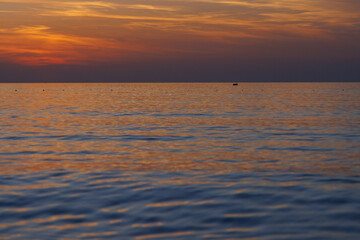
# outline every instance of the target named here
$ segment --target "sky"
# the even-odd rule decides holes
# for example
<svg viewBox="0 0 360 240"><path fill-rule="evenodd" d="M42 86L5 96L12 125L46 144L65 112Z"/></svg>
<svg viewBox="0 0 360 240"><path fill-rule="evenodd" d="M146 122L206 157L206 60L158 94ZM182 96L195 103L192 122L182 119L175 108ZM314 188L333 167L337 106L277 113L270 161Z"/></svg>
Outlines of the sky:
<svg viewBox="0 0 360 240"><path fill-rule="evenodd" d="M68 1L52 0L0 0L0 82L154 82L173 81L177 82L200 81L210 82L247 81L360 81L360 0L161 0L105 0L101 1L83 0Z"/></svg>

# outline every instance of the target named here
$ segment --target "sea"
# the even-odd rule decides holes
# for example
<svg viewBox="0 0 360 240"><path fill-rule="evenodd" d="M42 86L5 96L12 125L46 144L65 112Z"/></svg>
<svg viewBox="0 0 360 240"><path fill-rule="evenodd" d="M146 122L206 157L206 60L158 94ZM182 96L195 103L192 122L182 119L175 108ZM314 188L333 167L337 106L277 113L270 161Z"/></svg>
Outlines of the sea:
<svg viewBox="0 0 360 240"><path fill-rule="evenodd" d="M360 239L360 83L240 83L236 86L231 83L29 83L25 84L0 84L0 240L124 239L144 240L149 239L242 239L246 240L311 239Z"/></svg>

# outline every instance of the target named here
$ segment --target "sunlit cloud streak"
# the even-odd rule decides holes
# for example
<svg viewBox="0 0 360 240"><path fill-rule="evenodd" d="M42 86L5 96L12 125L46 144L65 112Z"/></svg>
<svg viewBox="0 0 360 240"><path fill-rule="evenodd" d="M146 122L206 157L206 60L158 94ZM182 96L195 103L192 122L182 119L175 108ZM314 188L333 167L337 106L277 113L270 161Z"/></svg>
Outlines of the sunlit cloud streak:
<svg viewBox="0 0 360 240"><path fill-rule="evenodd" d="M88 62L102 60L108 60L112 58L121 56L125 57L131 51L138 51L143 52L147 50L142 47L134 44L122 44L116 41L60 34L52 32L50 28L46 26L21 26L21 27L10 29L0 29L0 55L3 59L7 59L19 63L27 65L67 64L82 64ZM115 55L112 53L116 51Z"/></svg>
<svg viewBox="0 0 360 240"><path fill-rule="evenodd" d="M37 5L41 4L53 6L67 6L86 7L84 6L93 7L100 7L115 8L116 4L108 2L102 1L49 1L43 0L45 1L19 0L4 0L3 3L20 3Z"/></svg>
<svg viewBox="0 0 360 240"><path fill-rule="evenodd" d="M153 10L168 11L177 11L177 8L169 7L165 7L150 5L139 4L136 4L132 5L121 5L128 8L139 9Z"/></svg>
<svg viewBox="0 0 360 240"><path fill-rule="evenodd" d="M256 40L261 48L264 41L279 41L286 44L298 41L336 41L340 44L346 44L360 38L360 4L350 0L335 1L315 0L277 0L273 1L255 0L190 0L179 1L151 0L95 1L5 0L0 2L0 35L0 59L33 65L54 64L70 64L91 62L95 59L103 61L124 61L124 55L141 58L150 54L172 57L182 56L181 52L188 55L212 52L216 55L222 52L240 54L242 46L247 46ZM200 47L202 43L207 43L208 48Z"/></svg>

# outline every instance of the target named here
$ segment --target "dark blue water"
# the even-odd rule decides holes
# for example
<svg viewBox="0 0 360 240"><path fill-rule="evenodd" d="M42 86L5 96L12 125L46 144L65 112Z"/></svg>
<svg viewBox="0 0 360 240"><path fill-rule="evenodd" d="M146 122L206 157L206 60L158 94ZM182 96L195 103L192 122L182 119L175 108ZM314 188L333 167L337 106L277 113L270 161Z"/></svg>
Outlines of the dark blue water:
<svg viewBox="0 0 360 240"><path fill-rule="evenodd" d="M202 84L46 84L0 85L0 239L359 239L360 235L360 85L339 83L253 84Z"/></svg>

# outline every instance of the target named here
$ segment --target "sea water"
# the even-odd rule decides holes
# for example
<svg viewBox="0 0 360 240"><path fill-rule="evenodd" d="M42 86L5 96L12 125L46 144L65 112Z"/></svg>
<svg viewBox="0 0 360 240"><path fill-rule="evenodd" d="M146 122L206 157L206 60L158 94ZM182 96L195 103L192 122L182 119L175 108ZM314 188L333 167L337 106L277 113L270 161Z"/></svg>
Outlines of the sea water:
<svg viewBox="0 0 360 240"><path fill-rule="evenodd" d="M172 83L60 84L0 84L0 239L255 239L360 239L360 83L239 83L238 87L229 83Z"/></svg>

